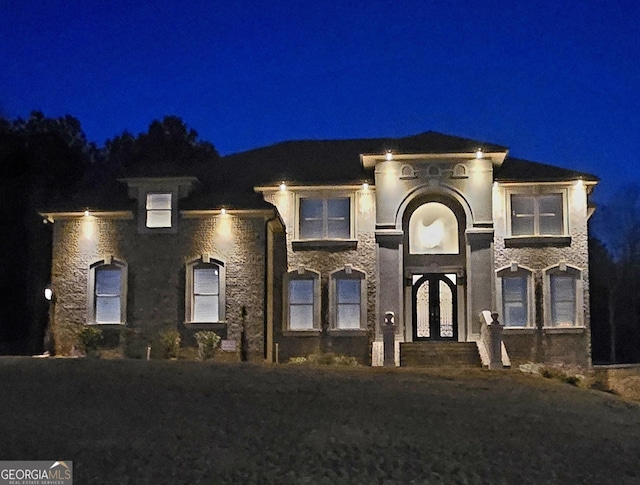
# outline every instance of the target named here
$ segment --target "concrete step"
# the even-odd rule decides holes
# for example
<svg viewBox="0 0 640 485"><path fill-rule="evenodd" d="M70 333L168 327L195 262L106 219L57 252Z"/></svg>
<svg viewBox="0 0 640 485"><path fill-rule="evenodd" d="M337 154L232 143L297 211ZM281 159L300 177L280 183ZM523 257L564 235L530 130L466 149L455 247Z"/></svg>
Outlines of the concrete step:
<svg viewBox="0 0 640 485"><path fill-rule="evenodd" d="M480 355L474 342L446 342L435 341L433 342L409 342L400 344L400 365L410 367L426 367L449 366L472 367L481 367Z"/></svg>

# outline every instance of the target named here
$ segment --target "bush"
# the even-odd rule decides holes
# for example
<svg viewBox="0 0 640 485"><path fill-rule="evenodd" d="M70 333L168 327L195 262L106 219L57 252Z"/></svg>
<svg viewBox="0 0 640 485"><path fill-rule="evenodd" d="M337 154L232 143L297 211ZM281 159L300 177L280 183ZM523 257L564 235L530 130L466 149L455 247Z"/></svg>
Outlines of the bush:
<svg viewBox="0 0 640 485"><path fill-rule="evenodd" d="M211 331L200 331L195 333L195 337L198 344L198 353L200 360L206 360L214 357L215 351L219 344L221 339L215 332Z"/></svg>
<svg viewBox="0 0 640 485"><path fill-rule="evenodd" d="M84 352L96 351L102 339L102 330L98 328L91 326L85 326L78 334L78 338L80 349Z"/></svg>
<svg viewBox="0 0 640 485"><path fill-rule="evenodd" d="M160 338L165 354L166 358L177 358L179 353L181 338L179 332L176 330L168 330L160 333Z"/></svg>
<svg viewBox="0 0 640 485"><path fill-rule="evenodd" d="M318 354L312 354L307 357L291 357L288 363L295 364L323 365L338 366L360 366L356 358L352 356L339 355L332 353L320 353Z"/></svg>

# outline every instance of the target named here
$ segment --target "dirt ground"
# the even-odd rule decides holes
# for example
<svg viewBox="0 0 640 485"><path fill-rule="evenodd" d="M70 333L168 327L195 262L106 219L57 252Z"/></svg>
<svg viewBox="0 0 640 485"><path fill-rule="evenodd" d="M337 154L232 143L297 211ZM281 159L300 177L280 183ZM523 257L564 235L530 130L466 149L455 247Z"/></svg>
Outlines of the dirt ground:
<svg viewBox="0 0 640 485"><path fill-rule="evenodd" d="M224 483L325 484L475 483L479 484L578 483L640 484L640 405L606 393L581 389L556 381L524 375L516 371L446 370L419 371L372 368L320 368L186 362L79 359L0 358L0 460L72 460L76 484L213 484Z"/></svg>

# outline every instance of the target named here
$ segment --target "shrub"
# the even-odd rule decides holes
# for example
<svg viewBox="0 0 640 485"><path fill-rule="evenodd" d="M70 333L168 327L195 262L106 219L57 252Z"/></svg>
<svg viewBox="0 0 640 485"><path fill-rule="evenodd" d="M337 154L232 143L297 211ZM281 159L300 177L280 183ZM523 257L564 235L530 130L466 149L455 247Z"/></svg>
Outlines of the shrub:
<svg viewBox="0 0 640 485"><path fill-rule="evenodd" d="M292 357L289 359L289 363L292 364L302 364L307 363L307 358L302 356L295 356L297 357Z"/></svg>
<svg viewBox="0 0 640 485"><path fill-rule="evenodd" d="M293 357L289 359L289 363L296 364L323 365L338 366L360 366L357 360L354 356L339 355L332 353L315 353L317 354L312 354L307 357Z"/></svg>
<svg viewBox="0 0 640 485"><path fill-rule="evenodd" d="M200 360L204 360L208 359L213 358L216 350L219 344L221 339L215 332L211 331L200 331L195 334L196 340L198 344L198 353Z"/></svg>
<svg viewBox="0 0 640 485"><path fill-rule="evenodd" d="M102 339L102 330L98 328L91 326L85 326L78 334L78 338L80 349L86 353L97 349Z"/></svg>
<svg viewBox="0 0 640 485"><path fill-rule="evenodd" d="M168 330L160 333L160 338L166 357L171 358L177 358L179 353L181 338L179 332L176 330Z"/></svg>

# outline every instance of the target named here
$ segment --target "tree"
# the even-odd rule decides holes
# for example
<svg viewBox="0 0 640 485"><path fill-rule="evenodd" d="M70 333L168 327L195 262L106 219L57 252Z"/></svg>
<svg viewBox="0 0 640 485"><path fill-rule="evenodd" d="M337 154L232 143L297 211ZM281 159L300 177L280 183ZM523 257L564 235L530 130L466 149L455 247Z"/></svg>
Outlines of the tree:
<svg viewBox="0 0 640 485"><path fill-rule="evenodd" d="M220 158L218 153L212 143L198 140L198 134L195 130L188 128L180 118L175 116L165 116L162 121L153 120L146 133L142 133L135 137L127 131L116 137L107 141L105 145L106 161L112 171L121 176L158 176L187 175L202 176L216 164Z"/></svg>
<svg viewBox="0 0 640 485"><path fill-rule="evenodd" d="M610 202L601 208L594 224L596 232L602 235L601 239L612 255L614 270L610 275L608 285L612 294L611 298L612 316L614 322L617 360L625 362L640 362L640 186L631 183L619 191Z"/></svg>
<svg viewBox="0 0 640 485"><path fill-rule="evenodd" d="M51 256L51 232L43 223L37 212L49 206L71 198L75 193L86 169L97 151L95 147L87 142L78 120L70 116L49 119L39 112L33 112L27 120L0 120L0 188L3 194L3 203L0 209L0 223L4 227L0 239L0 247L4 256L0 272L0 288L5 304L0 307L0 351L12 353L34 353L42 350L42 339L47 319L47 306L42 297L42 290L49 280Z"/></svg>

